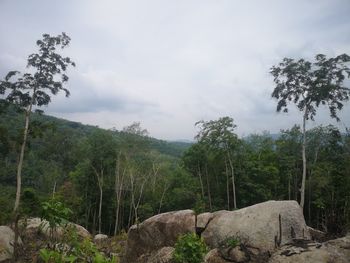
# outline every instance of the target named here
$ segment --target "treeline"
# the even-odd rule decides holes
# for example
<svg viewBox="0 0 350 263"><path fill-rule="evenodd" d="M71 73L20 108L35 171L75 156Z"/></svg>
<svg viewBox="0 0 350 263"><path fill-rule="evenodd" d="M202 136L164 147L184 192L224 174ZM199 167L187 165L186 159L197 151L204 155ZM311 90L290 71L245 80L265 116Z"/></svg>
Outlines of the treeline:
<svg viewBox="0 0 350 263"><path fill-rule="evenodd" d="M85 226L92 232L102 232L112 234L126 228L137 221L148 217L158 212L174 209L165 202L165 191L169 192L170 182L178 179L184 171L179 168L179 157L190 144L166 142L154 139L148 136L147 131L141 128L139 123L134 123L121 131L100 129L95 127L58 119L33 113L23 168L23 188L20 207L22 216L40 216L41 202L53 197L61 200L74 212L71 220ZM12 106L5 111L1 113L0 124L1 133L0 140L0 205L2 212L0 216L0 224L8 223L11 219L16 189L16 172L23 131L24 115ZM166 198L173 198L169 194Z"/></svg>
<svg viewBox="0 0 350 263"><path fill-rule="evenodd" d="M168 211L191 208L198 212L240 208L270 199L281 200L300 200L300 191L302 168L302 133L299 125L282 131L277 139L273 139L268 133L251 135L240 139L235 132L235 125L232 118L226 117L211 121L202 121L197 123L199 131L194 144L173 144L152 139L139 123L134 123L121 131L100 129L41 115L34 114L32 121L23 169L23 189L20 207L21 215L30 216L40 216L41 202L53 197L62 201L73 211L71 220L84 226L94 233L100 232L113 235L155 214ZM307 132L307 158L308 162L304 213L308 224L322 230L339 234L349 229L350 219L350 133L341 134L335 126L319 126ZM0 210L0 224L10 222L15 196L16 174L24 117L12 108L1 115L0 178Z"/></svg>

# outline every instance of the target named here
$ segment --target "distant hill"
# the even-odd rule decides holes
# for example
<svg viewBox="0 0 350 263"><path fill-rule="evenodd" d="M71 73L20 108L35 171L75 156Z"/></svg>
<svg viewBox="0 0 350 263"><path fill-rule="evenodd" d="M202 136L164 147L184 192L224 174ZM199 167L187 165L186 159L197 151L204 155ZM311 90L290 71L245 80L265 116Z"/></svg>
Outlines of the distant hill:
<svg viewBox="0 0 350 263"><path fill-rule="evenodd" d="M96 126L81 124L82 123L67 120L51 116L44 114L33 113L31 117L32 122L36 122L42 125L46 126L50 126L59 131L62 130L68 130L70 134L74 137L79 138L87 136L97 130L102 129ZM150 137L149 140L151 149L170 156L178 158L182 156L183 152L191 146L191 143L178 141L165 141ZM14 107L10 107L0 115L0 126L5 127L8 131L8 133L14 134L23 129L24 121L24 114L17 111ZM117 137L120 132L118 131L112 131Z"/></svg>

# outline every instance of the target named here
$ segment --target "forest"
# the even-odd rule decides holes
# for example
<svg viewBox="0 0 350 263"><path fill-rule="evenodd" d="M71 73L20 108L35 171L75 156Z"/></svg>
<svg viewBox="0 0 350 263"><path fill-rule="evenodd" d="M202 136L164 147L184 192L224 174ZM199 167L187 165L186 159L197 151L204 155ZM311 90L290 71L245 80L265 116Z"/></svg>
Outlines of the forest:
<svg viewBox="0 0 350 263"><path fill-rule="evenodd" d="M192 144L160 141L148 136L146 130L141 127L139 123L134 123L120 131L102 129L34 113L23 170L23 189L20 210L22 216L40 216L41 203L51 198L61 200L73 211L70 220L84 226L93 233L101 232L111 235L125 231L136 222L140 222L153 215L163 212L191 208L198 212L236 209L268 200L300 200L300 191L302 167L302 135L300 127L296 125L275 135L267 133L253 134L240 139L235 133L235 125L232 118L226 117L211 121L198 123L200 127L196 141ZM304 212L308 224L322 230L337 234L345 232L350 225L350 133L341 133L337 127L329 125L315 127L307 132L307 158L309 162L306 185L306 200ZM24 116L12 107L1 114L1 167L0 182L1 188L0 205L2 209L0 225L10 222L15 198L16 183L15 176Z"/></svg>

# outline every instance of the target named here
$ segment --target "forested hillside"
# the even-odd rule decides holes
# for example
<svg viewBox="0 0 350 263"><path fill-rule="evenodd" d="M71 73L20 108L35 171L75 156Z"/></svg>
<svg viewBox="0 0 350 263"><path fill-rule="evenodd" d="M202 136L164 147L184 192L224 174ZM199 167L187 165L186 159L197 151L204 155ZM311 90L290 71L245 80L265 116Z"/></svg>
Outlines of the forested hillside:
<svg viewBox="0 0 350 263"><path fill-rule="evenodd" d="M108 130L33 113L28 146L23 171L23 184L21 214L27 216L41 216L41 202L54 198L60 200L73 211L70 220L84 226L93 233L100 232L112 235L128 228L132 225L160 212L190 208L198 212L240 208L270 199L281 200L300 200L300 190L302 167L301 149L302 145L302 134L299 126L294 126L281 132L277 139L269 134L253 134L242 139L235 134L235 125L232 118L226 117L208 122L200 122L200 130L194 144L164 142L148 137L146 130L142 129L138 123L125 127L123 131ZM335 126L320 126L307 132L307 159L309 163L307 173L305 215L308 224L328 232L339 233L346 231L350 223L350 133L342 134ZM1 135L0 206L2 210L0 217L1 224L8 223L11 218L15 194L17 160L23 129L24 115L11 107L1 114Z"/></svg>
<svg viewBox="0 0 350 263"><path fill-rule="evenodd" d="M101 222L104 232L112 233L111 227L115 222L116 191L122 191L123 219L120 223L120 228L124 228L132 221L132 211L138 210L143 218L162 210L161 196L155 196L155 186L159 195L163 193L163 184L179 172L179 158L190 145L185 143L169 142L159 140L146 136L146 131L141 129L138 123L132 124L123 131L105 130L95 127L36 113L32 115L30 132L23 173L23 197L22 211L28 216L35 215L40 216L41 202L54 196L65 201L75 212L73 216L75 221L88 225L93 229L97 228L98 208L100 197L98 183L101 178L101 188L103 192L103 209L100 216L106 222ZM1 224L9 221L13 206L16 182L16 169L23 131L24 113L13 107L8 107L1 115L0 121L1 133L1 168L0 172L1 196L0 204L3 212L0 216ZM116 189L115 182L119 175L124 185L125 189ZM149 195L148 185L152 179L153 189ZM144 198L150 201L145 202Z"/></svg>

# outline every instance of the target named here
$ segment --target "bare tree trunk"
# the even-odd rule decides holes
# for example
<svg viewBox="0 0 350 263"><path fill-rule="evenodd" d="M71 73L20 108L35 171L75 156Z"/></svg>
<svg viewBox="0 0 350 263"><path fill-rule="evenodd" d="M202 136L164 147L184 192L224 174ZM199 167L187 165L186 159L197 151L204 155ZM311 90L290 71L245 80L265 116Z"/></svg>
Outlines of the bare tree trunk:
<svg viewBox="0 0 350 263"><path fill-rule="evenodd" d="M227 200L227 209L230 210L230 200L229 185L229 179L228 170L227 161L225 158L225 166L226 180L226 184Z"/></svg>
<svg viewBox="0 0 350 263"><path fill-rule="evenodd" d="M211 212L212 210L212 205L211 194L210 190L209 177L208 173L207 164L205 164L206 177L207 185L208 196L209 204L209 208Z"/></svg>
<svg viewBox="0 0 350 263"><path fill-rule="evenodd" d="M204 187L202 177L201 170L198 162L198 174L200 182L201 188L201 192L203 200L205 196L204 190Z"/></svg>
<svg viewBox="0 0 350 263"><path fill-rule="evenodd" d="M25 118L25 125L23 137L23 141L21 147L20 156L17 168L17 183L16 196L14 208L13 212L14 212L15 215L17 213L20 201L21 191L22 171L24 156L27 141L29 128L30 117L32 106L32 102L28 107L26 111Z"/></svg>
<svg viewBox="0 0 350 263"><path fill-rule="evenodd" d="M291 200L291 185L290 187L291 181L291 175L289 172L288 181L288 200Z"/></svg>
<svg viewBox="0 0 350 263"><path fill-rule="evenodd" d="M116 174L115 181L115 189L116 197L117 205L116 203L115 222L114 235L116 235L118 231L119 221L120 208L122 195L123 187L123 181L125 172L125 168L122 174L120 172L120 154L119 153L118 158L116 161L116 167L115 176Z"/></svg>
<svg viewBox="0 0 350 263"><path fill-rule="evenodd" d="M154 194L155 190L156 183L158 176L158 174L160 167L159 163L157 166L155 163L155 161L153 161L152 164L152 170L153 174L152 179L152 191Z"/></svg>
<svg viewBox="0 0 350 263"><path fill-rule="evenodd" d="M99 233L101 233L101 229L102 221L101 223L102 215L102 205L103 193L103 189L101 184L99 187L100 188L100 192L99 207L98 222L99 220L98 224L99 222ZM103 178L102 179L103 181Z"/></svg>
<svg viewBox="0 0 350 263"><path fill-rule="evenodd" d="M229 163L231 171L232 186L233 194L234 209L237 209L236 195L235 182L234 168L233 165L231 158L228 158Z"/></svg>
<svg viewBox="0 0 350 263"><path fill-rule="evenodd" d="M164 197L165 197L165 194L168 188L168 187L165 183L164 188L164 190L163 190L159 205L158 214L160 214L161 209Z"/></svg>
<svg viewBox="0 0 350 263"><path fill-rule="evenodd" d="M93 234L92 232L93 236L96 232L96 208L92 211L94 211L93 214L93 224L92 228Z"/></svg>
<svg viewBox="0 0 350 263"><path fill-rule="evenodd" d="M312 185L311 187L312 179L312 174L313 170L311 169L310 168L309 181L309 199L308 206L309 220L309 224L311 227L311 206L312 190ZM320 146L316 147L315 156L313 163L313 166L315 166L317 162L318 158L319 147Z"/></svg>
<svg viewBox="0 0 350 263"><path fill-rule="evenodd" d="M55 197L56 187L57 182L55 180L53 188L52 197L53 199Z"/></svg>
<svg viewBox="0 0 350 263"><path fill-rule="evenodd" d="M101 222L102 216L102 210L103 192L103 171L102 166L99 174L96 169L92 166L93 169L97 178L100 193L99 198L99 204L98 221L98 232L101 233L101 229L102 221Z"/></svg>
<svg viewBox="0 0 350 263"><path fill-rule="evenodd" d="M128 227L129 229L132 224L131 221L132 223L133 212L133 208L132 201L130 198L129 212L128 223Z"/></svg>
<svg viewBox="0 0 350 263"><path fill-rule="evenodd" d="M300 205L303 211L305 200L305 190L306 172L306 127L305 129L306 123L307 110L305 107L303 118L303 126L302 131L303 135L302 152L303 168L302 181L301 188L301 192Z"/></svg>
<svg viewBox="0 0 350 263"><path fill-rule="evenodd" d="M132 172L130 172L131 193L131 198L134 211L135 218L135 222L138 226L138 209L143 193L144 186L146 181L146 179L145 178L141 184L139 196L138 197L136 202L136 193L135 184L135 180L134 176Z"/></svg>

